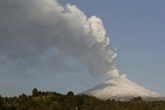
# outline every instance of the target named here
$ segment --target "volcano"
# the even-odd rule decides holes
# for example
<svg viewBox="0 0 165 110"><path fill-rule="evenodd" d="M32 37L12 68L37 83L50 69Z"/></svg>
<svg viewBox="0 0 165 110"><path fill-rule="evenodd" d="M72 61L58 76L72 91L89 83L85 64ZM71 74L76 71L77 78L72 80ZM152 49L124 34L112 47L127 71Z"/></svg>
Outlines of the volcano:
<svg viewBox="0 0 165 110"><path fill-rule="evenodd" d="M81 94L85 94L91 96L97 97L97 98L105 100L108 99L113 99L121 101L128 101L135 97L140 97L144 100L151 100L149 101L158 100L164 100L165 98L158 94L149 90L145 89L144 87L140 86L137 84L128 79L125 74L120 76L119 76L109 79L106 81L88 90L81 93Z"/></svg>

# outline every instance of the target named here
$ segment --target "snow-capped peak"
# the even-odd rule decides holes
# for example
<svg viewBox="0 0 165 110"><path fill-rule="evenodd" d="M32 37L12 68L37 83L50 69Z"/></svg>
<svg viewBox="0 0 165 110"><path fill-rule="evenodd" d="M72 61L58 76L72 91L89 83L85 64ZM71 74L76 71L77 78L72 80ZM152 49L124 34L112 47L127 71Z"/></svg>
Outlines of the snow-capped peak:
<svg viewBox="0 0 165 110"><path fill-rule="evenodd" d="M81 94L85 94L89 95L94 96L101 99L114 99L118 100L123 101L129 100L134 97L139 97L139 96L143 98L143 99L147 99L151 98L151 99L155 98L159 98L162 97L158 94L154 92L148 90L143 87L138 85L127 78L125 74L123 74L123 75L115 77L111 79L109 79L106 81L90 89L81 93Z"/></svg>

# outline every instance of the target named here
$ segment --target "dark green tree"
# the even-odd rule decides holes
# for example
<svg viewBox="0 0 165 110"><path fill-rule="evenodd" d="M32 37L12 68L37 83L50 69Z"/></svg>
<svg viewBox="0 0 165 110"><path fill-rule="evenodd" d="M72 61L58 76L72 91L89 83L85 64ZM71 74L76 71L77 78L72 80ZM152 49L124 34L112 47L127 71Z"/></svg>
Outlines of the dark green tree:
<svg viewBox="0 0 165 110"><path fill-rule="evenodd" d="M34 88L32 91L32 96L35 97L39 95L39 93L37 89L38 88Z"/></svg>
<svg viewBox="0 0 165 110"><path fill-rule="evenodd" d="M74 93L71 91L70 90L67 94L67 96L74 96Z"/></svg>
<svg viewBox="0 0 165 110"><path fill-rule="evenodd" d="M142 100L142 98L140 97L136 97L132 99L131 98L131 102L143 101Z"/></svg>
<svg viewBox="0 0 165 110"><path fill-rule="evenodd" d="M3 101L1 95L0 96L0 110L1 110L3 105Z"/></svg>

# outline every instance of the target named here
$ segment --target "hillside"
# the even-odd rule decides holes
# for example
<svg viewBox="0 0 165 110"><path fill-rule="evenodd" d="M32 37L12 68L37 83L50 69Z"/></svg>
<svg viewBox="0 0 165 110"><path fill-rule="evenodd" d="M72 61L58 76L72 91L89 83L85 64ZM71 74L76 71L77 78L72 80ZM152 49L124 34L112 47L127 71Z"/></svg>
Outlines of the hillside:
<svg viewBox="0 0 165 110"><path fill-rule="evenodd" d="M38 89L33 89L32 94L31 96L27 96L26 94L23 94L17 97L0 97L0 110L165 110L165 101L154 101L152 102L144 101L139 97L131 99L131 101L125 102L118 101L107 99L109 100L101 100L95 97L84 95L74 95L74 93L70 91L65 95L59 94L61 93L51 92L43 92L36 90Z"/></svg>
<svg viewBox="0 0 165 110"><path fill-rule="evenodd" d="M130 100L135 97L140 97L144 100L160 100L164 99L165 101L165 97L163 97L160 95L145 88L133 82L126 77L126 75L122 75L110 79L90 89L81 93L82 94L91 95L89 96L94 96L100 99L113 99L122 101L126 101Z"/></svg>

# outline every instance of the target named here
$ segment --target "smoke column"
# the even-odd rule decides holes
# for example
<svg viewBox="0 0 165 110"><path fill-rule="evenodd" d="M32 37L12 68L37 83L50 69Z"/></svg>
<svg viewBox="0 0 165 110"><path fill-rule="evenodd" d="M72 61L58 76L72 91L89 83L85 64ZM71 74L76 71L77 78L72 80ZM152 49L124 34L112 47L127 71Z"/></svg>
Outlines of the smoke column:
<svg viewBox="0 0 165 110"><path fill-rule="evenodd" d="M110 46L110 41L106 34L102 21L98 17L94 16L87 18L87 16L75 6L69 4L62 6L55 0L0 0L0 68L10 70L14 73L21 74L25 74L28 70L32 69L33 71L40 68L44 68L53 69L53 71L63 69L65 62L64 60L69 56L75 61L86 67L92 76L97 76L105 74L109 74L111 77L118 76L118 71L115 66L115 60L117 55L116 50L113 46ZM69 70L70 67L65 66L66 70ZM67 64L71 66L71 64Z"/></svg>

